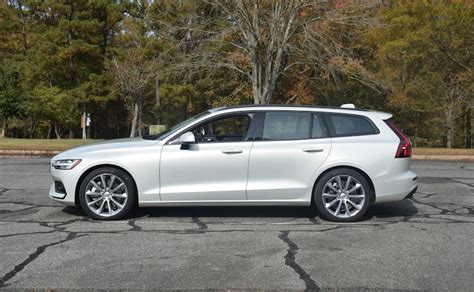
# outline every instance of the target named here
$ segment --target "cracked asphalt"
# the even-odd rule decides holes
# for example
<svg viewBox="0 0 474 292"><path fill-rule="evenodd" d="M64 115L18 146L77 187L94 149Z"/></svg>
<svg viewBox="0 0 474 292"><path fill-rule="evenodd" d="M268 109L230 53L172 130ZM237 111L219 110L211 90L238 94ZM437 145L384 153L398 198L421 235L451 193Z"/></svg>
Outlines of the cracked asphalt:
<svg viewBox="0 0 474 292"><path fill-rule="evenodd" d="M338 224L321 220L311 209L299 207L220 207L146 208L137 210L126 220L107 222L91 221L80 210L63 206L48 199L47 194L50 183L48 159L0 159L0 288L14 290L37 288L80 289L145 289L291 289L324 290L328 289L355 290L407 290L472 291L474 283L474 163L414 162L412 167L419 176L419 191L412 200L372 205L363 221L349 224Z"/></svg>

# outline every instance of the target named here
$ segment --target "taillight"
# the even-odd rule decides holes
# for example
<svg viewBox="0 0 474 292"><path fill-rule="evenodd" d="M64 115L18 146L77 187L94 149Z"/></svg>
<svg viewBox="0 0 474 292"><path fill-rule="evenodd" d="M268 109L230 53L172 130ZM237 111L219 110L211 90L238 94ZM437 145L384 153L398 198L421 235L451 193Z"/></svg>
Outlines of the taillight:
<svg viewBox="0 0 474 292"><path fill-rule="evenodd" d="M386 124L393 130L395 134L399 137L400 141L395 157L396 158L402 158L411 157L412 151L411 147L411 143L407 136L394 124L393 120L385 120Z"/></svg>

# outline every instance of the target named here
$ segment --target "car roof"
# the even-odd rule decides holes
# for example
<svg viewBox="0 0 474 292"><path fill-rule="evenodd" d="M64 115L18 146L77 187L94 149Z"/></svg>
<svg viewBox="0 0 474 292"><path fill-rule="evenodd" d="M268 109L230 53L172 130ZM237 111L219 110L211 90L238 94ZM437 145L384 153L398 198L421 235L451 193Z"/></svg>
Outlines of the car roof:
<svg viewBox="0 0 474 292"><path fill-rule="evenodd" d="M223 111L238 111L239 109L246 110L273 110L271 109L284 110L286 109L291 110L309 110L314 111L319 109L328 112L338 112L343 113L358 112L365 115L370 114L375 114L380 118L384 120L391 118L392 114L388 113L358 108L337 107L333 106L324 106L302 105L297 105L275 104L251 104L249 105L242 105L214 108L208 111L212 113L217 113Z"/></svg>
<svg viewBox="0 0 474 292"><path fill-rule="evenodd" d="M248 105L242 105L223 107L215 108L209 111L216 112L224 110L237 109L256 109L260 110L272 108L281 109L323 109L342 110L361 111L368 112L369 110L357 108L344 108L332 106L324 106L302 105L296 105L276 104L252 104Z"/></svg>

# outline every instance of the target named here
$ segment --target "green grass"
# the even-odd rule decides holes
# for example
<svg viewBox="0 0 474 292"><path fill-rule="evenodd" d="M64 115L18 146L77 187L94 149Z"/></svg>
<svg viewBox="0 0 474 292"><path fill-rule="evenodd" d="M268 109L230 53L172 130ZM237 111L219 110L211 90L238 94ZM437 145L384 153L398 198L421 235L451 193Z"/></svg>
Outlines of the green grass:
<svg viewBox="0 0 474 292"><path fill-rule="evenodd" d="M414 148L413 153L415 155L463 155L467 155L474 156L474 149L458 149L450 148L452 149L444 148Z"/></svg>
<svg viewBox="0 0 474 292"><path fill-rule="evenodd" d="M90 139L86 140L78 139L22 139L0 138L0 150L40 150L55 151L53 150L61 151L69 149L78 146L95 142L99 141L101 140L94 140Z"/></svg>

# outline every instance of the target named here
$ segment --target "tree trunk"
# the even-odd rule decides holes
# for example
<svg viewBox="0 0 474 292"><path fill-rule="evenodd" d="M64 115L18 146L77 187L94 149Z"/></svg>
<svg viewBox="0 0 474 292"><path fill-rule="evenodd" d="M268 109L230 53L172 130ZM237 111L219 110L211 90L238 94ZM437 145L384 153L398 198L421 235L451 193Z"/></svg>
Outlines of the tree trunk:
<svg viewBox="0 0 474 292"><path fill-rule="evenodd" d="M69 138L70 139L74 139L74 132L71 128L69 131L69 136L68 134Z"/></svg>
<svg viewBox="0 0 474 292"><path fill-rule="evenodd" d="M156 86L155 90L155 94L156 102L155 107L157 114L157 123L159 126L160 122L160 119L158 111L161 107L160 87L160 82L158 77L156 80L155 86Z"/></svg>
<svg viewBox="0 0 474 292"><path fill-rule="evenodd" d="M56 137L56 139L61 139L59 128L58 124L56 123L54 123L54 129Z"/></svg>
<svg viewBox="0 0 474 292"><path fill-rule="evenodd" d="M470 110L470 148L473 149L474 147L474 98L471 99Z"/></svg>
<svg viewBox="0 0 474 292"><path fill-rule="evenodd" d="M82 133L82 139L85 140L87 139L87 131L86 133L87 128L86 125L87 121L87 117L86 112L84 107L81 117Z"/></svg>
<svg viewBox="0 0 474 292"><path fill-rule="evenodd" d="M143 117L142 119L143 113L143 101L141 97L138 100L138 113L137 117L138 129L138 136L143 136Z"/></svg>
<svg viewBox="0 0 474 292"><path fill-rule="evenodd" d="M453 108L450 106L449 105L446 109L445 113L446 117L446 123L447 127L446 136L446 147L448 148L452 148L453 144L454 136L454 119Z"/></svg>
<svg viewBox="0 0 474 292"><path fill-rule="evenodd" d="M31 117L31 121L30 130L29 137L31 140L34 136L34 134L36 126L36 120L32 115Z"/></svg>
<svg viewBox="0 0 474 292"><path fill-rule="evenodd" d="M137 102L135 102L134 106L134 110L133 115L131 129L130 137L135 137L136 133L137 126L137 122L139 109L138 107L139 107Z"/></svg>
<svg viewBox="0 0 474 292"><path fill-rule="evenodd" d="M21 35L22 33L22 38L23 52L24 56L27 56L27 34L26 29L25 14L24 14L22 1L19 0L18 3L19 10L20 14L20 21L22 28Z"/></svg>
<svg viewBox="0 0 474 292"><path fill-rule="evenodd" d="M5 138L7 133L8 123L8 119L5 115L3 118L2 130L1 128L0 138Z"/></svg>
<svg viewBox="0 0 474 292"><path fill-rule="evenodd" d="M51 128L51 123L50 121L48 128L47 135L47 139L50 139L51 138L52 126Z"/></svg>

